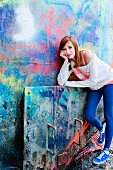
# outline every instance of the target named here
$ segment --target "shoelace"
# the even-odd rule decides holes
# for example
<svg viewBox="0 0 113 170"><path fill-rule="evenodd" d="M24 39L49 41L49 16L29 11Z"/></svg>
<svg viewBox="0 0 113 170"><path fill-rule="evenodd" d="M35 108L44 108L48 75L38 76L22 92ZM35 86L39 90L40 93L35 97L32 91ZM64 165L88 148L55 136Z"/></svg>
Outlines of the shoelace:
<svg viewBox="0 0 113 170"><path fill-rule="evenodd" d="M104 156L105 152L102 152L98 157L98 159L100 159Z"/></svg>
<svg viewBox="0 0 113 170"><path fill-rule="evenodd" d="M102 142L102 133L100 133L100 137L99 138L100 142Z"/></svg>
<svg viewBox="0 0 113 170"><path fill-rule="evenodd" d="M100 133L100 137L99 139L102 143L102 137L103 133L101 132Z"/></svg>

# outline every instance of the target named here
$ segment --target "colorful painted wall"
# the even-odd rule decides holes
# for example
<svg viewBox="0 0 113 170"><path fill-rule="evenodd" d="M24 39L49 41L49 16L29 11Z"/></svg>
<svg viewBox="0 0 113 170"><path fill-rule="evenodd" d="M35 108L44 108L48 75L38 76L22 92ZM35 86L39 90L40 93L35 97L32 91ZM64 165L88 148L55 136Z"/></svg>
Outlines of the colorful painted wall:
<svg viewBox="0 0 113 170"><path fill-rule="evenodd" d="M23 107L24 103L22 98L24 89L27 86L52 86L57 85L56 79L60 66L57 55L58 46L61 39L66 35L71 35L77 39L79 44L82 49L86 49L93 50L102 59L106 62L112 65L113 63L113 48L112 44L113 38L113 26L112 21L113 15L112 4L112 0L107 1L105 0L98 1L98 0L60 0L2 0L0 3L0 168L7 169L10 167L17 167L22 170L23 150Z"/></svg>

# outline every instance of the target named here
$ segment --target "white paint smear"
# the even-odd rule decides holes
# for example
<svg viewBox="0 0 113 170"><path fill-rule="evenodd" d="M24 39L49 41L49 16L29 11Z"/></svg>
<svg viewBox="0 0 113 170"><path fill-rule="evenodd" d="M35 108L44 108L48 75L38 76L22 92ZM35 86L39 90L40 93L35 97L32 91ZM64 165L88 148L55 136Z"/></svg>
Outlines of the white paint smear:
<svg viewBox="0 0 113 170"><path fill-rule="evenodd" d="M14 37L13 38L18 41L29 41L34 35L35 34L34 21L32 14L28 6L22 6L20 7L19 7L15 10L16 14L16 21L17 29L18 33L14 35Z"/></svg>

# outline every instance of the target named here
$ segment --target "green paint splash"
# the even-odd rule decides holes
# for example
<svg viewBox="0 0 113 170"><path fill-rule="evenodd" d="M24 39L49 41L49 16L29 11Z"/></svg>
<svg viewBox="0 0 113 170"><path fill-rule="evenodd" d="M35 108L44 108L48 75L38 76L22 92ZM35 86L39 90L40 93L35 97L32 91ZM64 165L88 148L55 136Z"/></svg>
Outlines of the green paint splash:
<svg viewBox="0 0 113 170"><path fill-rule="evenodd" d="M0 7L4 7L7 3L9 6L14 6L18 5L22 4L21 5L25 4L29 2L29 0L2 0L0 3Z"/></svg>

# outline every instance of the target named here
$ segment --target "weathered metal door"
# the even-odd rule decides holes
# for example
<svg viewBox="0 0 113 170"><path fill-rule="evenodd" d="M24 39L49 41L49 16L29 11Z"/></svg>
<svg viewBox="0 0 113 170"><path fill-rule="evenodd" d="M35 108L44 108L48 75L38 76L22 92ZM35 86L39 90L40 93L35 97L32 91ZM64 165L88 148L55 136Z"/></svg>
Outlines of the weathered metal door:
<svg viewBox="0 0 113 170"><path fill-rule="evenodd" d="M52 148L49 148L49 140L50 140L49 135L49 131L53 131L51 137L53 141L54 139L54 137L52 136L55 132L55 129L53 125L53 118L54 120L53 111L53 100L54 102L53 93L53 88L45 87L31 88L27 87L29 88L25 88L25 104L24 130L24 141L25 145L24 154L24 169L36 169L37 167L42 168L46 166L47 159L46 161L48 151L52 152L53 155L55 147L55 146Z"/></svg>
<svg viewBox="0 0 113 170"><path fill-rule="evenodd" d="M83 131L88 127L86 123L83 127L85 101L86 95L86 91L82 91L78 89L74 88L70 88L57 86L41 86L37 87L25 87L25 95L24 102L25 100L24 106L25 104L24 113L24 161L23 170L34 170L41 169L45 170L62 169L62 165L70 163L71 158L75 152L77 152L84 147L91 134L91 128L89 133ZM80 133L82 129L82 135ZM81 136L83 137L81 141Z"/></svg>

